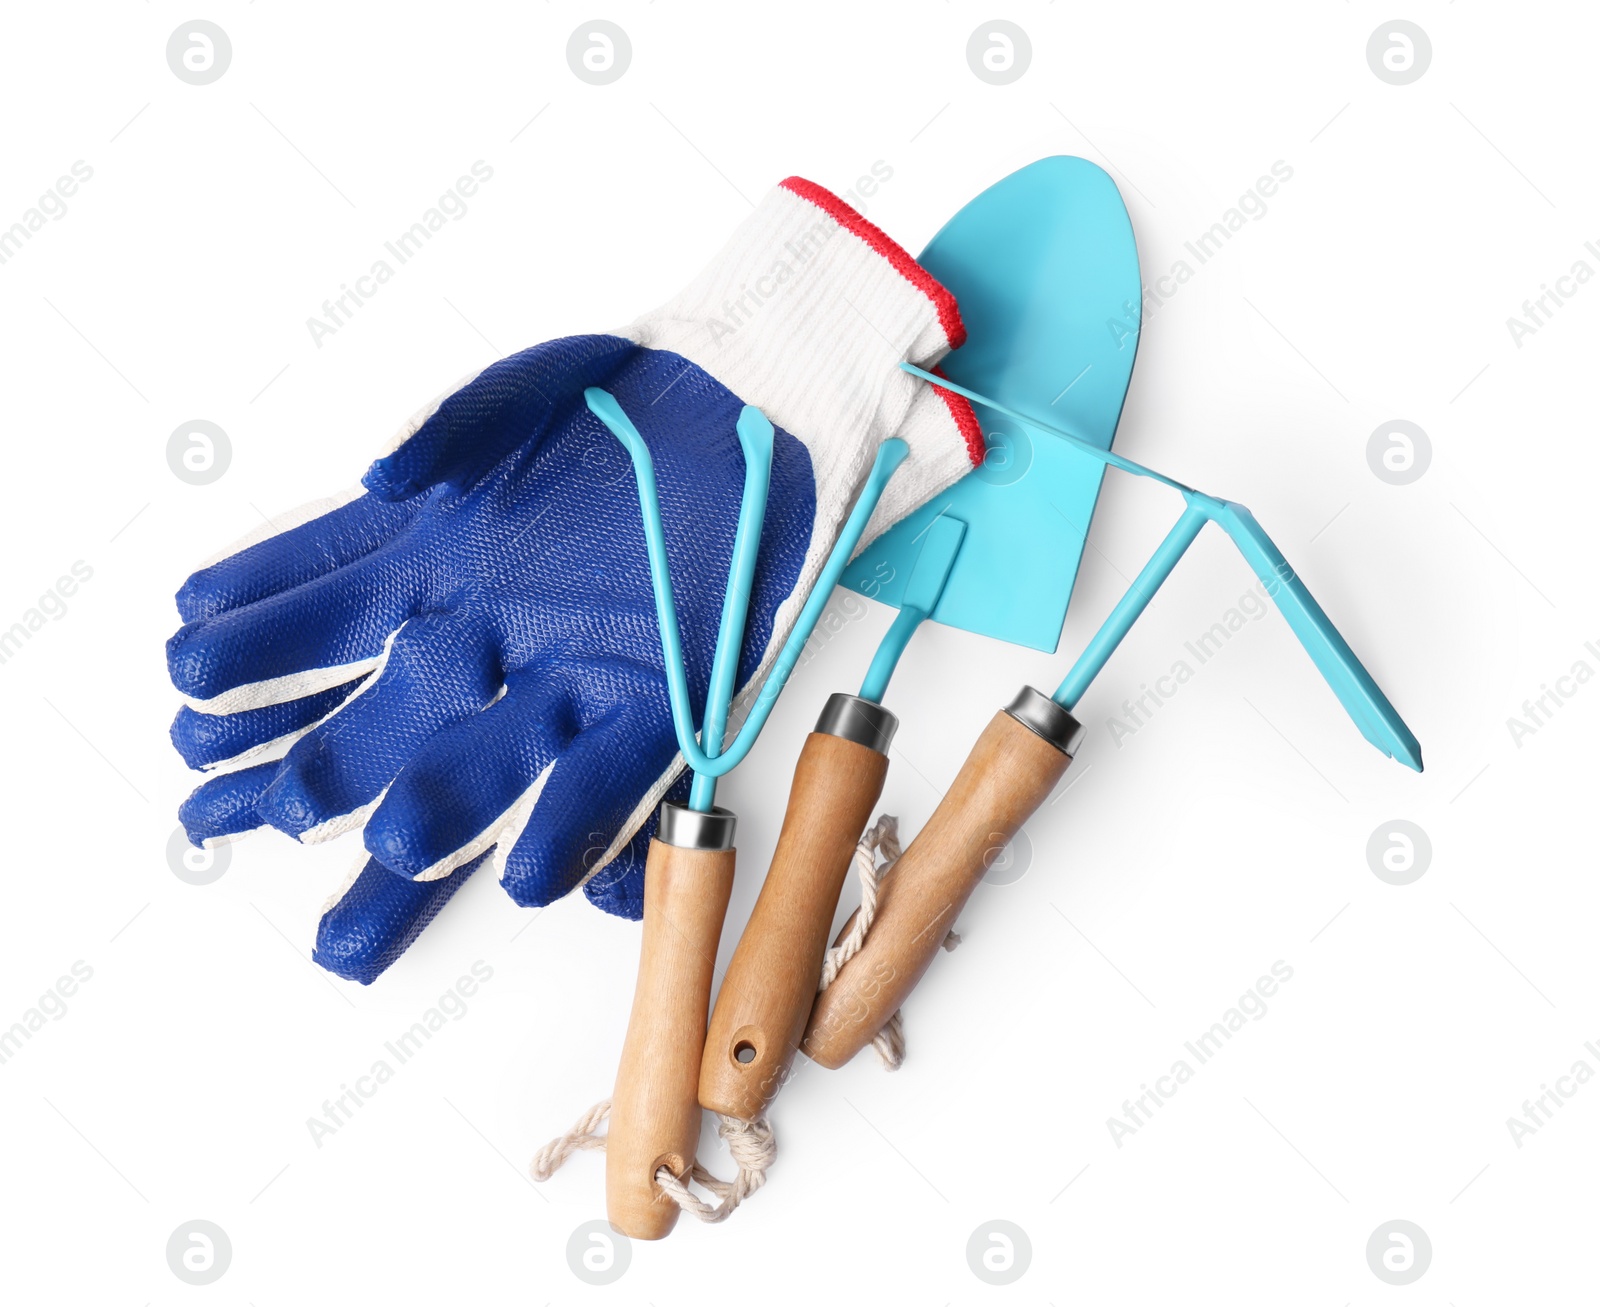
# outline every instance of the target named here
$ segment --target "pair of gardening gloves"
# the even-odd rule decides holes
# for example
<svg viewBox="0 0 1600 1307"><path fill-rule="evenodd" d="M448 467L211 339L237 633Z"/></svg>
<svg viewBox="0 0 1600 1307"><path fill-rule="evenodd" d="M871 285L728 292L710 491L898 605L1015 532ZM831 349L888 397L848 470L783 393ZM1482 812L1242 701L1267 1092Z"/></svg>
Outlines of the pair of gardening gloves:
<svg viewBox="0 0 1600 1307"><path fill-rule="evenodd" d="M903 438L911 452L880 502L862 545L975 466L983 439L967 402L902 371L902 361L931 368L964 338L955 300L898 245L823 188L793 177L771 191L685 291L617 333L560 338L497 361L415 413L352 491L285 516L188 578L176 597L183 625L167 644L170 678L185 700L170 733L186 763L209 774L179 813L192 843L210 845L267 825L309 844L359 829L366 853L319 920L314 959L339 976L369 984L413 942L467 878L488 862L518 905L542 906L579 888L604 911L636 919L642 908L644 855L658 808L684 772L674 733L638 501L628 456L583 403L586 386L612 392L653 455L694 713L702 710L745 475L735 424L744 404L756 405L777 427L769 497L738 676L741 697L754 693L791 630L884 439Z"/></svg>

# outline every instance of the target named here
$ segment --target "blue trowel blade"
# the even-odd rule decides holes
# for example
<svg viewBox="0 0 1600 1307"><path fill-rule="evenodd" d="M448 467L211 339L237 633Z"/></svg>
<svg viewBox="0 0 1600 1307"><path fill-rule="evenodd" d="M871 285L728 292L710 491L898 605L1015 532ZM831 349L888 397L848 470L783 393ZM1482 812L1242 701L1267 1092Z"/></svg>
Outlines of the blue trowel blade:
<svg viewBox="0 0 1600 1307"><path fill-rule="evenodd" d="M1130 380L1140 325L1141 286L1133 230L1116 186L1102 169L1082 159L1063 156L1038 161L993 185L951 219L919 257L919 262L957 297L969 340L943 362L948 377L1039 420L1066 424L1103 448L1110 448ZM1105 468L1060 441L1037 435L1004 415L978 411L989 451L982 466L882 536L848 568L841 583L898 608L931 519L946 513L967 523L966 536L931 620L1050 653L1057 647Z"/></svg>

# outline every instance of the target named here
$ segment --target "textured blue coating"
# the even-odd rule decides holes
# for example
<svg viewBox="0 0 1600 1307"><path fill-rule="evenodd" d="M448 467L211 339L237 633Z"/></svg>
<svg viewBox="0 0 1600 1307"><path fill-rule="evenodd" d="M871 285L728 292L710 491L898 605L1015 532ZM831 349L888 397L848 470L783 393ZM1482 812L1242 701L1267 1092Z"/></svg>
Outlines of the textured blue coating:
<svg viewBox="0 0 1600 1307"><path fill-rule="evenodd" d="M319 935L318 959L360 980L414 936L464 872L422 885L404 881L475 838L551 767L535 816L507 856L504 885L520 904L546 903L578 885L609 911L639 916L643 860L624 857L585 883L597 851L607 848L677 751L638 508L627 458L582 400L585 386L605 386L634 414L659 478L666 549L676 588L690 711L702 714L743 491L745 461L736 436L744 401L684 358L605 335L553 340L498 362L444 401L411 438L368 470L366 496L193 575L178 594L185 625L168 644L169 671L177 688L201 701L241 685L376 658L397 629L382 675L296 744L284 759L208 780L183 807L184 827L198 840L268 824L298 835L381 799L364 827L370 862L360 896L336 906ZM748 679L771 636L774 614L793 589L812 534L816 495L810 455L797 438L775 431L771 482L737 683ZM173 729L187 756L206 763L316 722L350 686L299 702L199 721L185 709Z"/></svg>

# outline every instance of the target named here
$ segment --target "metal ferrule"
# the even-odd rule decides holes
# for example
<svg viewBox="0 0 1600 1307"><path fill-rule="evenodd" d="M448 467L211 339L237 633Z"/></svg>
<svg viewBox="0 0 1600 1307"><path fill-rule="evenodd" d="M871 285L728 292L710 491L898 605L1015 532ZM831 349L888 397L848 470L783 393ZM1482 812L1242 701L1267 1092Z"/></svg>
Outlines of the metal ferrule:
<svg viewBox="0 0 1600 1307"><path fill-rule="evenodd" d="M835 693L830 696L816 724L815 733L836 736L864 746L886 755L898 726L898 717L878 704L849 693Z"/></svg>
<svg viewBox="0 0 1600 1307"><path fill-rule="evenodd" d="M1025 686L1005 709L1007 714L1070 758L1074 755L1083 733L1083 727L1070 712L1036 689Z"/></svg>
<svg viewBox="0 0 1600 1307"><path fill-rule="evenodd" d="M708 811L696 811L675 802L664 802L661 807L656 838L664 844L682 848L723 852L734 847L736 817L733 812L716 806Z"/></svg>

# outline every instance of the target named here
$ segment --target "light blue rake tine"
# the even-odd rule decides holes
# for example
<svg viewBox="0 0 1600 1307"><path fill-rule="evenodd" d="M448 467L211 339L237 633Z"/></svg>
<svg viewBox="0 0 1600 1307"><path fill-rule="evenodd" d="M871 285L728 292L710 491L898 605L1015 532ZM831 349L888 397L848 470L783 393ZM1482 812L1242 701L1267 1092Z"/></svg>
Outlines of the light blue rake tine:
<svg viewBox="0 0 1600 1307"><path fill-rule="evenodd" d="M772 425L759 410L747 405L740 417L739 432L747 462L747 477L708 695L704 747L696 739L653 463L647 444L614 397L602 388L590 387L583 392L588 407L626 448L634 467L676 737L681 752L695 775L690 804L695 807L696 789L708 808L714 798L714 784L748 755L811 635L891 476L910 452L904 441L893 437L881 444L864 486L786 642L732 745L721 748L737 665L770 473ZM764 465L760 469L760 510L752 514L752 437L765 443Z"/></svg>
<svg viewBox="0 0 1600 1307"><path fill-rule="evenodd" d="M732 554L708 686L701 739L707 760L720 754L745 626L770 482L775 429L759 410L745 405L736 424L746 470ZM675 720L689 715L687 682L652 459L644 439L611 394L593 386L584 392L588 406L626 447L633 462L652 575L652 581ZM709 811L714 805L717 776L696 768L688 806L694 811Z"/></svg>
<svg viewBox="0 0 1600 1307"><path fill-rule="evenodd" d="M789 637L762 686L731 752L742 759L753 745L787 681L855 550L890 479L909 454L909 444L895 436L881 442L868 476Z"/></svg>
<svg viewBox="0 0 1600 1307"><path fill-rule="evenodd" d="M735 426L745 458L746 473L733 548L733 553L714 653L701 739L707 758L715 758L721 751L744 635L771 475L774 434L772 424L758 409L745 405ZM693 811L710 811L715 803L716 777L695 771L688 805Z"/></svg>

